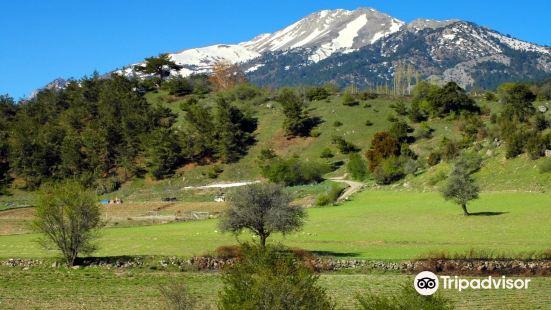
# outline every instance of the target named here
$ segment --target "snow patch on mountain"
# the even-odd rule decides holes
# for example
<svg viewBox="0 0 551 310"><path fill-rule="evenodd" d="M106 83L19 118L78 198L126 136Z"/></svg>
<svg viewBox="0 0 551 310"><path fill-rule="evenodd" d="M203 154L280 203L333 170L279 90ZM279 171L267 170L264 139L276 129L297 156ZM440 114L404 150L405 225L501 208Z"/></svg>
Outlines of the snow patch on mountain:
<svg viewBox="0 0 551 310"><path fill-rule="evenodd" d="M498 33L489 30L488 34L499 40L502 43L508 46L513 49L522 51L535 52L545 54L551 54L550 50L540 46L516 39L508 37Z"/></svg>

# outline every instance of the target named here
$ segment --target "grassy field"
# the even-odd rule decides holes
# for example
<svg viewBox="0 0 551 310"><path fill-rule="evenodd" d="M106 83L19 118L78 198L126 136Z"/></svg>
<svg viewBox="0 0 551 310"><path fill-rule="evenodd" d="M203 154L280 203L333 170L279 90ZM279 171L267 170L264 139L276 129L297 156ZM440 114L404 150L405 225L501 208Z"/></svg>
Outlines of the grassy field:
<svg viewBox="0 0 551 310"><path fill-rule="evenodd" d="M301 232L272 238L290 246L294 246L338 256L391 260L410 259L433 251L465 252L471 249L489 251L514 256L535 251L541 252L551 248L551 195L542 193L510 192L483 193L480 199L472 203L469 211L480 214L464 218L459 207L443 200L439 194L434 192L422 193L406 191L366 191L355 196L353 200L340 206L308 209L308 219L305 227ZM174 255L183 256L202 255L221 245L233 244L237 241L232 235L219 233L216 219L139 227L117 228L103 229L99 251L95 254L101 256L124 255ZM50 257L56 253L44 251L34 241L39 236L32 234L0 236L0 257ZM242 235L239 240L250 240L250 235Z"/></svg>
<svg viewBox="0 0 551 310"><path fill-rule="evenodd" d="M112 270L89 268L78 270L56 269L35 269L27 270L3 267L0 271L0 308L6 309L159 309L163 300L157 286L175 281L184 281L188 286L191 293L209 308L214 308L219 291L222 286L219 273L173 272L138 270ZM528 291L506 290L475 291L467 290L462 292L442 290L443 295L452 299L458 309L545 309L551 302L551 278L533 278ZM355 305L355 296L370 292L379 293L392 293L398 291L401 285L410 284L412 280L411 276L396 274L348 274L329 273L320 275L320 283L341 309L352 309Z"/></svg>

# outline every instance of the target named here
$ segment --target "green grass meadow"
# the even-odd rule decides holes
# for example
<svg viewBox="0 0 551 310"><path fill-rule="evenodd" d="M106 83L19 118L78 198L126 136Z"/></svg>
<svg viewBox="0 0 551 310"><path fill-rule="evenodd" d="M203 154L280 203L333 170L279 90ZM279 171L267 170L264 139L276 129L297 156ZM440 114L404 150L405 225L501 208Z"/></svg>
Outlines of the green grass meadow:
<svg viewBox="0 0 551 310"><path fill-rule="evenodd" d="M360 192L350 201L339 206L309 209L306 225L302 231L284 236L277 235L271 238L271 242L281 241L285 244L337 256L387 260L413 259L430 252L462 253L472 249L490 251L513 257L532 252L541 252L551 248L551 195L542 193L500 192L482 193L481 198L468 206L471 212L479 215L464 217L459 207L443 200L439 193L432 192L424 193L404 191L375 191ZM104 256L132 255L173 255L186 257L205 254L222 245L237 243L235 236L218 232L218 219L207 220L160 225L122 228L106 228L101 232L100 249L95 255ZM17 257L51 257L56 253L43 250L35 241L38 234L0 236L0 258ZM243 234L238 240L245 241L252 239L251 235Z"/></svg>
<svg viewBox="0 0 551 310"><path fill-rule="evenodd" d="M89 268L79 270L63 269L36 269L26 270L2 267L0 271L0 308L7 309L162 309L163 300L158 290L159 285L182 281L186 283L191 294L207 309L215 308L217 297L222 285L219 273L189 272L175 272L140 270L112 270ZM457 309L547 309L551 301L551 278L532 278L529 290L467 290L460 292L448 290L441 290L443 295L453 300ZM401 285L410 285L413 277L394 273L376 274L351 274L328 273L320 275L319 283L335 301L339 309L353 309L356 304L355 297L369 292L386 294L398 292Z"/></svg>

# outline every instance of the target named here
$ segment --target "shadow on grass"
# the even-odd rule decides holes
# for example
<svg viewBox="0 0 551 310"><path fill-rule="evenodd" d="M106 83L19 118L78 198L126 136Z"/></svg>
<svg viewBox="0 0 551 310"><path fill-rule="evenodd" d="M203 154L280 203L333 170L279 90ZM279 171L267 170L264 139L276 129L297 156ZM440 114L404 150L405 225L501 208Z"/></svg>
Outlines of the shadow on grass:
<svg viewBox="0 0 551 310"><path fill-rule="evenodd" d="M346 252L342 252L324 251L312 251L310 252L318 256L335 257L358 257L359 255L359 253Z"/></svg>
<svg viewBox="0 0 551 310"><path fill-rule="evenodd" d="M510 212L473 212L468 214L471 216L497 216L509 213Z"/></svg>

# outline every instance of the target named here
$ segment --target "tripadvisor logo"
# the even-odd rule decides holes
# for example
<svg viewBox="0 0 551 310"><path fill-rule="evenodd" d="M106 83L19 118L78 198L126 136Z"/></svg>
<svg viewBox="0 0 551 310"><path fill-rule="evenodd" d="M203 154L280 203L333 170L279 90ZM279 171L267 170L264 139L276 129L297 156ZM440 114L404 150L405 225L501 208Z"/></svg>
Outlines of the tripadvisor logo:
<svg viewBox="0 0 551 310"><path fill-rule="evenodd" d="M414 282L414 287L418 293L422 295L427 296L434 294L438 290L439 282L437 276L433 273L429 271L424 271L416 275Z"/></svg>
<svg viewBox="0 0 551 310"><path fill-rule="evenodd" d="M467 279L456 276L438 276L428 270L418 273L414 280L414 287L417 292L422 295L427 296L434 294L442 283L442 289L451 289L460 291L467 289L479 290L482 289L528 289L529 283L532 279L511 279L504 276L497 278L490 276L483 279Z"/></svg>

